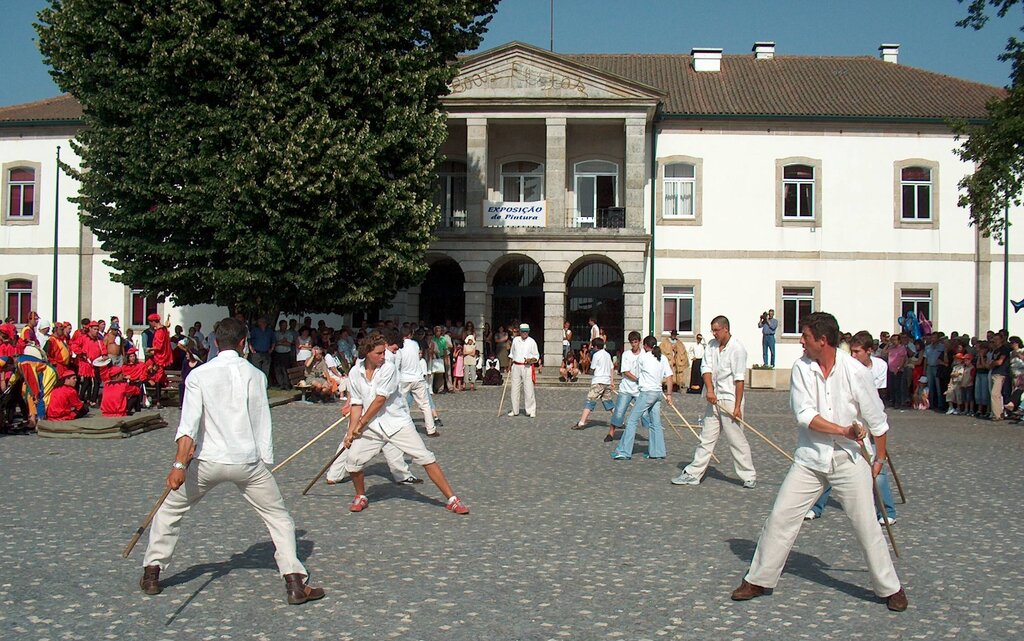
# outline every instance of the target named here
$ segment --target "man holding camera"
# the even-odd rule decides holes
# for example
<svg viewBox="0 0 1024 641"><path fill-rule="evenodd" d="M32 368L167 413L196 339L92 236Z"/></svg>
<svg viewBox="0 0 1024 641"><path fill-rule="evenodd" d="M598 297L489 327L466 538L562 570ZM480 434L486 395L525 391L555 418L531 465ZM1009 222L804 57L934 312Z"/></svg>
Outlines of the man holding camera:
<svg viewBox="0 0 1024 641"><path fill-rule="evenodd" d="M775 335L778 325L778 321L774 318L775 314L775 310L771 309L766 312L762 313L758 325L762 333L762 339L763 361L764 367L775 368ZM771 354L771 358L769 362L769 350Z"/></svg>

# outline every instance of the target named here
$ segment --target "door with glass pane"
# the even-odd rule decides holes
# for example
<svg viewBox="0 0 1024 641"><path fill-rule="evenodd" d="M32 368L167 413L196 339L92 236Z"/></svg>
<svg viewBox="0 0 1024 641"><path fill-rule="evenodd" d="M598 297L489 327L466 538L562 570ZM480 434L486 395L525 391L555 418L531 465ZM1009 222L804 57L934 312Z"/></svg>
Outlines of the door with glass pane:
<svg viewBox="0 0 1024 641"><path fill-rule="evenodd" d="M575 164L575 182L576 214L573 226L591 228L608 226L603 219L607 209L617 207L617 191L618 167L613 163L602 161L588 161Z"/></svg>

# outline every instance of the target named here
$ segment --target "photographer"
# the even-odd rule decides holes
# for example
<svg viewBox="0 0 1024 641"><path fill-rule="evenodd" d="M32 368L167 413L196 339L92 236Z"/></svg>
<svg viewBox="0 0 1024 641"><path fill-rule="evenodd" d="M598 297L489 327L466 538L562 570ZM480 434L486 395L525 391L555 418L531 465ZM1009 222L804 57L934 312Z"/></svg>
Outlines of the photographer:
<svg viewBox="0 0 1024 641"><path fill-rule="evenodd" d="M775 314L775 310L771 309L762 313L758 325L762 333L763 364L765 368L775 368L775 349L776 342L775 335L778 325L778 321L774 318ZM769 352L770 350L771 356L769 361Z"/></svg>

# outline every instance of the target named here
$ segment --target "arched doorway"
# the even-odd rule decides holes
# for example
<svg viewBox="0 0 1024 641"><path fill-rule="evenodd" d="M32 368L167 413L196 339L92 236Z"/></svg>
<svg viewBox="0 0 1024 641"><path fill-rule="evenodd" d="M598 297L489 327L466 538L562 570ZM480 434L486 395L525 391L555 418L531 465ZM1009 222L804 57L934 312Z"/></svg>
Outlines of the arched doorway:
<svg viewBox="0 0 1024 641"><path fill-rule="evenodd" d="M570 323L574 338L573 347L578 349L581 344L589 340L590 332L588 318L594 317L599 327L606 333L611 344L608 349L612 353L616 353L623 347L624 327L623 278L621 272L615 267L603 261L589 261L581 264L570 272L567 279L566 318Z"/></svg>
<svg viewBox="0 0 1024 641"><path fill-rule="evenodd" d="M492 282L493 287L491 325L496 330L501 325L507 325L513 321L525 322L531 325L531 335L537 343L540 353L544 354L543 336L544 332L544 307L543 274L536 263L526 258L517 258L501 267L494 276Z"/></svg>
<svg viewBox="0 0 1024 641"><path fill-rule="evenodd" d="M443 324L447 321L465 321L465 277L463 271L456 261L450 258L435 261L430 267L420 290L419 318L428 322L431 326Z"/></svg>

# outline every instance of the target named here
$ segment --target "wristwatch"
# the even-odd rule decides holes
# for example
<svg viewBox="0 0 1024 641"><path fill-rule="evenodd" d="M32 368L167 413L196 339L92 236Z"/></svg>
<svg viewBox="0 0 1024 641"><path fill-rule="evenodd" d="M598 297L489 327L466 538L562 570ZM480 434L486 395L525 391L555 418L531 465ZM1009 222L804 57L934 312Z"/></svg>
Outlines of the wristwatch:
<svg viewBox="0 0 1024 641"><path fill-rule="evenodd" d="M186 470L186 465L180 462L176 461L172 464L172 469L177 469L182 471Z"/></svg>

